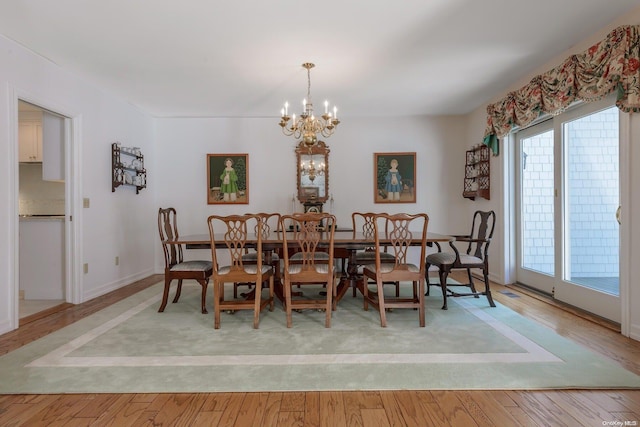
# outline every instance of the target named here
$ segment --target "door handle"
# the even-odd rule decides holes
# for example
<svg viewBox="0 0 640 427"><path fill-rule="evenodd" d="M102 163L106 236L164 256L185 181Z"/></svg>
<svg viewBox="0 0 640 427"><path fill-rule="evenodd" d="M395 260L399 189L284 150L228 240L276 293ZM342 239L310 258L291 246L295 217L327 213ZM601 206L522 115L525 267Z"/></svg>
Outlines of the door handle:
<svg viewBox="0 0 640 427"><path fill-rule="evenodd" d="M615 214L618 224L621 224L621 206L619 205L616 211L616 214Z"/></svg>

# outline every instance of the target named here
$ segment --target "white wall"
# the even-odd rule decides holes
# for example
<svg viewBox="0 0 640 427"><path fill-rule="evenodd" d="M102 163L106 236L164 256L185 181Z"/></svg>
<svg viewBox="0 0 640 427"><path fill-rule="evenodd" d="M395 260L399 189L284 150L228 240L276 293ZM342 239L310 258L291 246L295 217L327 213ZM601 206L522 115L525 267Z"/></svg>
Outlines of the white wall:
<svg viewBox="0 0 640 427"><path fill-rule="evenodd" d="M46 214L64 215L65 211L65 184L61 182L43 180L43 163L20 163L19 168L19 214L27 215Z"/></svg>
<svg viewBox="0 0 640 427"><path fill-rule="evenodd" d="M344 118L336 133L325 141L329 147L329 193L334 197L334 210L340 227L350 227L352 211L425 212L430 216L429 230L443 233L464 232L456 225L467 221L463 207L470 202L461 197L464 171L464 128L459 117L442 117L362 118ZM265 119L157 119L157 155L154 169L162 172L156 178L156 208L173 206L178 210L180 235L207 233L206 218L212 214L265 211L292 212L291 199L296 190L296 174L295 139L282 135L276 117ZM374 156L375 152L417 152L416 204L374 204ZM206 158L207 154L249 153L249 205L207 205ZM190 258L208 256L205 251L187 251ZM156 270L162 272L160 250L158 246ZM328 202L324 210L331 208Z"/></svg>
<svg viewBox="0 0 640 427"><path fill-rule="evenodd" d="M628 310L628 335L640 341L640 287L637 280L640 275L640 265L636 261L640 252L640 180L640 172L633 166L630 170L630 180L626 183L621 183L622 198L629 201L628 206L623 206L623 212L627 213L624 218L629 221L629 234L622 236L621 244L622 248L621 256L631 260L628 271L621 271L621 275L631 278L629 292L629 305L621 308L623 312ZM507 264L508 255L513 249L510 245L511 240L510 229L505 230L503 218L509 213L505 203L505 192L509 191L505 185L508 165L505 161L510 148L501 140L500 157L494 157L491 164L492 176L492 200L477 205L496 210L499 224L495 248L492 242L492 252L491 269L497 280L503 283L512 283L516 280ZM605 37L612 30L621 25L640 25L640 7L614 22L548 63L532 69L531 74L506 87L504 93L498 94L489 102L494 102L503 97L510 91L518 89L529 82L534 76L545 72L558 65L571 55L582 52ZM640 163L640 118L637 113L629 116L629 128L630 148L627 156L621 152L621 161L632 165ZM486 121L486 105L482 105L467 117L467 140L474 142L480 141L484 133Z"/></svg>
<svg viewBox="0 0 640 427"><path fill-rule="evenodd" d="M130 189L118 189L115 193L111 192L110 144L116 140L143 148L149 162L154 163L153 122L149 116L127 103L112 96L75 75L26 50L12 41L0 36L0 130L0 197L0 303L0 334L16 328L16 298L18 274L11 274L17 268L16 241L18 223L17 110L16 94L44 107L74 118L74 123L78 126L77 153L81 156L77 168L80 175L73 184L79 187L79 195L90 199L90 208L78 210L74 223L79 224L82 238L77 244L80 273L84 262L89 264L89 273L78 275L80 292L76 300L82 301L98 296L153 272L154 264L155 222L148 219L155 216L153 198L155 170L150 171L149 188L138 195ZM115 266L115 256L120 256L120 266Z"/></svg>

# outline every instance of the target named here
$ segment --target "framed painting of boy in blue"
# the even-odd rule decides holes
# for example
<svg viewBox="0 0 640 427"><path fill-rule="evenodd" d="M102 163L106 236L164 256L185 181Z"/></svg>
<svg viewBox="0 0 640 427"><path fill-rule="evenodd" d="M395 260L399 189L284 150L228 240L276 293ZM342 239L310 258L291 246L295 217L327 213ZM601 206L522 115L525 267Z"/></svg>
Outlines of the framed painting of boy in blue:
<svg viewBox="0 0 640 427"><path fill-rule="evenodd" d="M416 152L397 152L395 153L374 153L374 203L416 203Z"/></svg>
<svg viewBox="0 0 640 427"><path fill-rule="evenodd" d="M248 154L207 154L207 200L208 204L249 204L249 199L248 158Z"/></svg>

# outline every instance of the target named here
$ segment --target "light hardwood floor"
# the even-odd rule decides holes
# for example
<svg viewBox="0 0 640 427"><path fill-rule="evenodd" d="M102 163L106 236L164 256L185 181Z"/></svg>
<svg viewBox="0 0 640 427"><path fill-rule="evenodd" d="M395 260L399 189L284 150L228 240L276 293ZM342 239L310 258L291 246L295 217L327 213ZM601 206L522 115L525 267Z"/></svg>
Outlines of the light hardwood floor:
<svg viewBox="0 0 640 427"><path fill-rule="evenodd" d="M283 426L594 426L640 426L640 390L547 390L525 391L500 390L496 391L417 391L242 393L152 394L0 395L0 426ZM558 333L616 362L636 374L640 374L640 342L622 337L616 326L518 288L494 285L492 289L496 300L521 314L553 329ZM18 330L0 336L0 356L93 313L163 279L156 275L94 300L75 306L65 306L59 311L23 320ZM506 290L518 296L513 298L500 292Z"/></svg>

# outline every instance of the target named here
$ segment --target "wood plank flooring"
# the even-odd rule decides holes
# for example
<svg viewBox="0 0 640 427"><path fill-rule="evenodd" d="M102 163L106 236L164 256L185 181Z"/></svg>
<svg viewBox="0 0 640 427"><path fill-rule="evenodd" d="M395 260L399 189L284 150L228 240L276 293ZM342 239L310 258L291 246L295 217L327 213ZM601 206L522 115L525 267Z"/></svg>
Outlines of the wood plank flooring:
<svg viewBox="0 0 640 427"><path fill-rule="evenodd" d="M158 394L0 395L0 426L300 426L604 426L640 426L640 390L430 391L398 391L306 392ZM623 337L615 325L522 289L494 284L492 289L496 300L521 314L553 329L558 333L616 362L636 374L640 374L640 342ZM75 306L66 306L55 312L23 322L18 330L0 336L0 356L93 313L161 280L162 276L155 275L95 300ZM516 297L500 293L507 290Z"/></svg>

